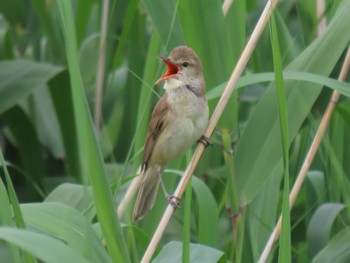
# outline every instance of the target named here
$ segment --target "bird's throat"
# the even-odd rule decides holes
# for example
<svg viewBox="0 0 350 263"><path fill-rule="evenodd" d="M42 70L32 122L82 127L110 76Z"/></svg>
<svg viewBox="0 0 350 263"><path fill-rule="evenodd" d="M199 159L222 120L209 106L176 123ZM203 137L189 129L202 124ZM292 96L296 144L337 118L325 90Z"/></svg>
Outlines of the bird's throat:
<svg viewBox="0 0 350 263"><path fill-rule="evenodd" d="M164 89L168 92L181 86L182 86L182 82L179 80L175 78L170 78L165 81Z"/></svg>

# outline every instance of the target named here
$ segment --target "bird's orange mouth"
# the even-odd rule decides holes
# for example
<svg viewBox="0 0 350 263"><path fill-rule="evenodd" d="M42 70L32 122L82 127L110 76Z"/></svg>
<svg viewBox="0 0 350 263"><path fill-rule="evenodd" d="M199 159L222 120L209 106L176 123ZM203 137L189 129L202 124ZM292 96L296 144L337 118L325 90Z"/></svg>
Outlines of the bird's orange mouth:
<svg viewBox="0 0 350 263"><path fill-rule="evenodd" d="M168 79L173 78L176 76L180 69L179 66L178 66L170 61L170 59L165 57L160 57L167 66L167 70L165 74L159 79L156 82L156 84L158 84Z"/></svg>

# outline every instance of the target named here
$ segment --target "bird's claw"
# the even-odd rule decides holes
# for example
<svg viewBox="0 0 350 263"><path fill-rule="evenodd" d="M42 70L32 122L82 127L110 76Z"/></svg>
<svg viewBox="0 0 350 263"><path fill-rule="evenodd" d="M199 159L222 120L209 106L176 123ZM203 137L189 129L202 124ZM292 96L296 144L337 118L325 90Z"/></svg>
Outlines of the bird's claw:
<svg viewBox="0 0 350 263"><path fill-rule="evenodd" d="M167 195L166 198L169 203L173 208L178 209L176 208L181 208L181 207L179 203L180 202L180 198L177 197L172 195Z"/></svg>
<svg viewBox="0 0 350 263"><path fill-rule="evenodd" d="M206 147L210 146L208 145L212 146L213 145L210 140L209 138L204 135L203 134L200 138L199 140L198 138L198 143L201 143Z"/></svg>

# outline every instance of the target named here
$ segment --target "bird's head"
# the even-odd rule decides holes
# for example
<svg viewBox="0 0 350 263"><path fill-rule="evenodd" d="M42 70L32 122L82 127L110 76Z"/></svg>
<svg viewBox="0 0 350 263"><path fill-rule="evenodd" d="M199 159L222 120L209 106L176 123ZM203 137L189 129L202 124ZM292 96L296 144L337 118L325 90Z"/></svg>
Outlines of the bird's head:
<svg viewBox="0 0 350 263"><path fill-rule="evenodd" d="M204 91L199 90L204 88L204 81L201 62L195 52L190 48L186 46L180 46L175 48L174 48L168 57L160 57L164 62L167 66L167 70L165 74L155 83L158 84L164 81L177 83L179 82L183 85L188 85L193 88L196 94L201 93L197 95L203 95Z"/></svg>

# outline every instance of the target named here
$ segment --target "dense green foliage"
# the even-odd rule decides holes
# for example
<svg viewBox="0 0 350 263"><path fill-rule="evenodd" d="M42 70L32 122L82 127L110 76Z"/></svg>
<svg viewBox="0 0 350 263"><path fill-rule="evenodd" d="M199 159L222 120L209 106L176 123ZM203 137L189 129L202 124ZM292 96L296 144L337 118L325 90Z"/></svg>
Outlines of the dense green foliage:
<svg viewBox="0 0 350 263"><path fill-rule="evenodd" d="M236 63L260 15L266 0L235 0L225 16L222 10L222 1L210 0L172 1L156 0L130 1L62 0L0 0L0 262L139 262L159 222L167 203L160 192L153 210L138 224L131 223L132 203L120 220L117 216L117 207L139 167L149 118L153 105L165 91L153 84L165 69L157 55L166 56L175 46L190 45L202 60L210 109L213 111ZM282 210L287 219L283 224L281 240L275 243L269 262L350 262L350 161L350 84L337 81L350 38L350 0L326 0L325 12L317 18L316 1L284 0L277 7L273 22L266 28L234 93L222 116L212 139L214 145L206 150L182 202L182 208L177 210L154 256L154 262L257 262ZM333 90L339 91L342 95L296 202L289 214L287 198L313 139ZM191 154L169 163L163 177L168 191L173 192ZM105 46L100 48L103 18L107 21ZM101 105L96 94L100 74L103 86ZM327 20L327 29L319 36L317 30L322 18ZM95 125L96 105L102 117L101 124ZM105 61L98 60L101 52L105 54Z"/></svg>

